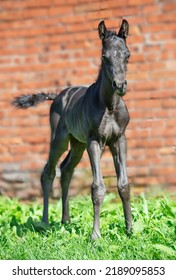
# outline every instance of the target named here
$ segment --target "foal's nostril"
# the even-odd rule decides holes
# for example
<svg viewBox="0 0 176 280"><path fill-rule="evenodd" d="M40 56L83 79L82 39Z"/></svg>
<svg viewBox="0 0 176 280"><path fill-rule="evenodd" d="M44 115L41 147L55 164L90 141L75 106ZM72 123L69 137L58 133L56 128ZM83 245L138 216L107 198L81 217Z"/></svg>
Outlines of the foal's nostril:
<svg viewBox="0 0 176 280"><path fill-rule="evenodd" d="M117 89L117 85L115 79L112 83L112 85L113 89Z"/></svg>
<svg viewBox="0 0 176 280"><path fill-rule="evenodd" d="M118 83L114 80L112 83L112 87L115 89L122 89L123 87L123 83Z"/></svg>

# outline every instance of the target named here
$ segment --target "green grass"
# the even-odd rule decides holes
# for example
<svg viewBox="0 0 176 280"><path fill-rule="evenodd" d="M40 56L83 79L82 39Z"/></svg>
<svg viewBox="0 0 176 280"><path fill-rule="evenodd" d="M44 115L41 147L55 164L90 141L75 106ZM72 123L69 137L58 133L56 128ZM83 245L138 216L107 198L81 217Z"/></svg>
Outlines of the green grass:
<svg viewBox="0 0 176 280"><path fill-rule="evenodd" d="M101 215L101 228L102 238L95 241L90 241L90 236L92 228L92 205L90 197L82 197L70 200L70 208L72 223L65 225L60 224L61 210L61 202L50 204L50 219L51 225L49 229L40 222L41 218L42 208L39 203L24 204L16 200L0 197L0 259L24 259L28 260L39 259L56 259L61 260L72 259L81 260L94 259L125 260L129 259L138 260L145 260L176 259L176 202L167 195L159 198L148 198L147 200L143 194L140 198L132 198L133 228L133 233L129 238L125 233L123 212L121 204L114 195L107 195L102 208Z"/></svg>

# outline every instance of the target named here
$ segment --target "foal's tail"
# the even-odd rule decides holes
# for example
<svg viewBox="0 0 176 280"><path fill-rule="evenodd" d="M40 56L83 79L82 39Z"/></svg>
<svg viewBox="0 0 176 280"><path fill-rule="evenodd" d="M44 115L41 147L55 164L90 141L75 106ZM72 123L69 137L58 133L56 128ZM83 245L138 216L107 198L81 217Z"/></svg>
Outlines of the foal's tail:
<svg viewBox="0 0 176 280"><path fill-rule="evenodd" d="M38 105L38 104L47 100L54 100L57 96L59 94L53 93L44 93L43 92L36 94L32 94L22 95L18 97L16 97L12 103L12 104L18 108L26 109L27 108Z"/></svg>

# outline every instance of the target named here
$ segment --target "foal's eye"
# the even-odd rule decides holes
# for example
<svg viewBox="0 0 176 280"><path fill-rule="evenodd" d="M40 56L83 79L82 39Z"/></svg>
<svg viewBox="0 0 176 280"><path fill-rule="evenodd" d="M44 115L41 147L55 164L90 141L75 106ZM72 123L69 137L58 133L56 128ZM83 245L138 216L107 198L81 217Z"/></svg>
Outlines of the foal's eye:
<svg viewBox="0 0 176 280"><path fill-rule="evenodd" d="M127 56L126 56L125 60L127 64L129 61L130 55L129 55Z"/></svg>
<svg viewBox="0 0 176 280"><path fill-rule="evenodd" d="M130 56L130 52L127 52L126 59L127 64L128 63Z"/></svg>
<svg viewBox="0 0 176 280"><path fill-rule="evenodd" d="M107 60L107 56L104 54L102 54L102 59L105 63Z"/></svg>

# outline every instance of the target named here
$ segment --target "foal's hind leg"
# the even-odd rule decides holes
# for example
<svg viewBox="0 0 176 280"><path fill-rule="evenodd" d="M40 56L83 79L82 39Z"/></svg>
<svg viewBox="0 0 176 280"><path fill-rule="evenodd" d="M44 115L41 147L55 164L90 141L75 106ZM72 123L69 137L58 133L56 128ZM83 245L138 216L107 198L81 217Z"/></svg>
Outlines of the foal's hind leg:
<svg viewBox="0 0 176 280"><path fill-rule="evenodd" d="M69 138L65 125L63 123L59 125L60 118L58 114L53 113L50 120L51 122L51 139L49 157L47 164L45 166L41 176L41 181L43 192L43 215L42 220L43 222L48 223L48 212L49 194L51 190L54 178L56 173L55 168L58 161L61 155L67 150Z"/></svg>
<svg viewBox="0 0 176 280"><path fill-rule="evenodd" d="M55 177L56 173L55 168L58 161L61 155L66 151L68 142L67 141L62 143L62 142L54 140L55 141L52 141L50 148L49 158L47 163L45 166L41 176L41 181L43 193L43 214L42 221L48 224L49 223L48 218L48 211L49 195L52 188L53 181Z"/></svg>
<svg viewBox="0 0 176 280"><path fill-rule="evenodd" d="M74 138L72 138L70 139L71 149L64 161L62 162L60 167L61 171L61 178L62 198L62 223L65 223L66 221L70 222L69 209L68 196L68 192L69 186L74 170L74 169L81 159L84 151L85 149L85 144L79 142Z"/></svg>
<svg viewBox="0 0 176 280"><path fill-rule="evenodd" d="M132 223L132 218L130 202L130 187L128 181L127 171L126 166L126 142L125 135L122 135L117 143L112 144L110 147L111 152L114 160L114 163L118 179L118 191L123 204L123 208L124 212L126 227L128 233L132 232L131 231Z"/></svg>

